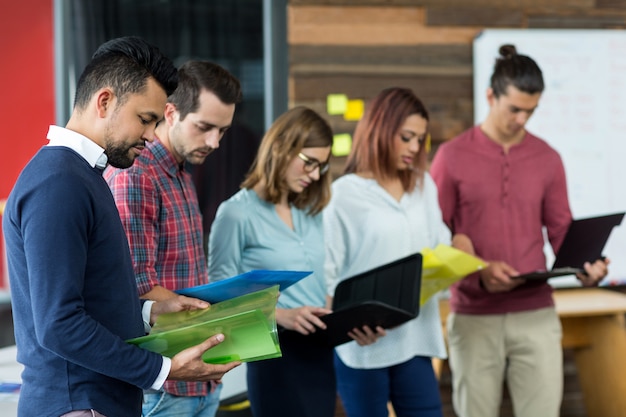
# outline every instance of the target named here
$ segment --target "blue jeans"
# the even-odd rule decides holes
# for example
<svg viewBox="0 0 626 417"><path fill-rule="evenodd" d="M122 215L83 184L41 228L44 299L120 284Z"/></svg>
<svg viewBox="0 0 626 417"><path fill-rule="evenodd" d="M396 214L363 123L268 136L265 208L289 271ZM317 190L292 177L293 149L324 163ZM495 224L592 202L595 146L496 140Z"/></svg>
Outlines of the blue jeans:
<svg viewBox="0 0 626 417"><path fill-rule="evenodd" d="M345 411L348 417L388 417L387 401L391 401L395 412L398 417L442 417L442 408L438 384L432 366L431 357L415 357L406 362L385 368L369 369L357 369L346 366L335 353L335 370L337 378L337 388Z"/></svg>
<svg viewBox="0 0 626 417"><path fill-rule="evenodd" d="M142 407L142 417L178 417L182 416L189 417L214 417L219 406L222 383L215 387L214 391L204 396L177 396L169 394L164 391L144 392L144 401Z"/></svg>

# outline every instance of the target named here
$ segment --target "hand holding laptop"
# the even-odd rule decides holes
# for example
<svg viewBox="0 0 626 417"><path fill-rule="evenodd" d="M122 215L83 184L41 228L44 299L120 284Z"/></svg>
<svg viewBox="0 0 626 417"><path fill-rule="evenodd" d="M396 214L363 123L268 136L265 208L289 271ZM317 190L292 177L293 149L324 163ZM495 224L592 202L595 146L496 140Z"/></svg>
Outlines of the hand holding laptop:
<svg viewBox="0 0 626 417"><path fill-rule="evenodd" d="M504 292L509 291L518 286L524 283L524 280L517 279L519 272L505 262L501 261L493 261L488 264L486 268L482 269L479 273L481 282L485 289L489 292Z"/></svg>
<svg viewBox="0 0 626 417"><path fill-rule="evenodd" d="M546 279L554 277L576 274L583 284L589 286L597 284L607 273L608 262L602 254L610 234L614 227L620 225L625 213L621 212L614 214L573 220L570 225L563 241L556 255L554 265L550 271L536 271L515 276L516 279Z"/></svg>
<svg viewBox="0 0 626 417"><path fill-rule="evenodd" d="M611 261L607 258L603 256L601 258L592 263L587 262L583 265L585 273L577 274L577 278L581 281L582 285L586 287L596 286L608 273L608 265Z"/></svg>

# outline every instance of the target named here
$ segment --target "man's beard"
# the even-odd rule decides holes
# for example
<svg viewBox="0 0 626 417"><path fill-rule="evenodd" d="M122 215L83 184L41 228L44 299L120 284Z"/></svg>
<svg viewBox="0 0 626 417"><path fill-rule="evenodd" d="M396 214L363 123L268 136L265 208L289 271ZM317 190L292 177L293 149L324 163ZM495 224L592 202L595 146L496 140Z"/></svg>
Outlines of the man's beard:
<svg viewBox="0 0 626 417"><path fill-rule="evenodd" d="M107 126L104 138L104 143L105 153L108 159L108 164L114 167L123 169L128 168L133 165L135 159L134 152L132 154L130 151L132 147L137 146L143 147L145 145L145 141L140 139L137 143L130 144L127 142L121 142L114 139L115 135L112 133L116 130L113 128L118 122L118 111L116 110L112 119Z"/></svg>
<svg viewBox="0 0 626 417"><path fill-rule="evenodd" d="M130 155L130 150L132 146L124 145L110 145L106 148L105 152L107 156L109 164L114 167L123 169L128 168L134 164L135 157Z"/></svg>
<svg viewBox="0 0 626 417"><path fill-rule="evenodd" d="M104 140L105 153L108 159L108 164L114 167L123 169L128 168L133 165L135 158L134 152L130 152L131 148L135 146L143 147L145 145L145 141L141 140L135 143L131 144L124 142L121 143L114 140L110 130L108 130Z"/></svg>

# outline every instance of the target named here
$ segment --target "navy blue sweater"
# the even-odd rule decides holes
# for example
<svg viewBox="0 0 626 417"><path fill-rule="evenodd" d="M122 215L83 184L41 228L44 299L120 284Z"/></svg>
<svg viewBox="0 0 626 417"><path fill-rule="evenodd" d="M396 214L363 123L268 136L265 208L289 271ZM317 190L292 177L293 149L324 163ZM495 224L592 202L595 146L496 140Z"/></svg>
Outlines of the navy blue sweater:
<svg viewBox="0 0 626 417"><path fill-rule="evenodd" d="M18 361L25 366L18 410L20 416L58 416L73 410L93 409L110 417L128 417L141 415L142 389L150 388L162 366L161 356L125 343L126 339L145 335L128 243L112 195L98 168L93 168L79 155L69 148L48 146L41 149L22 171L8 199L3 218L3 229L6 242Z"/></svg>

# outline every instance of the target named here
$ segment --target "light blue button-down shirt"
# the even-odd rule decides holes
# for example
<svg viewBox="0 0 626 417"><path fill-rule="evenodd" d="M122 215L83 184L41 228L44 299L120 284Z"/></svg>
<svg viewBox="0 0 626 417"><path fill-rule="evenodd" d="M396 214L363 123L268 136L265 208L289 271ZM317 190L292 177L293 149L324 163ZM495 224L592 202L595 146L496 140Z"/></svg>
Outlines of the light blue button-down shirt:
<svg viewBox="0 0 626 417"><path fill-rule="evenodd" d="M305 211L291 207L294 230L290 229L279 217L273 204L259 198L254 190L243 189L220 205L211 228L209 243L209 281L216 281L256 269L281 270L314 271L312 275L304 278L281 293L277 306L281 308L296 308L304 305L315 306L324 306L326 290L323 276L324 250L322 215L311 216Z"/></svg>

